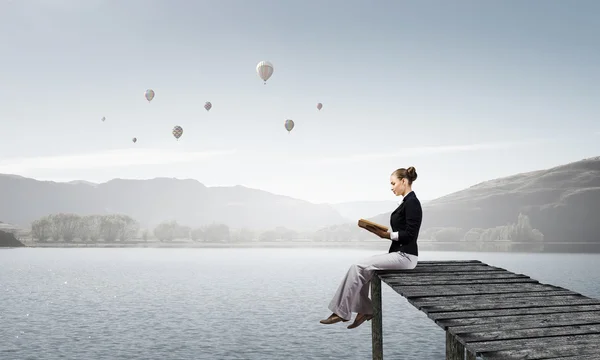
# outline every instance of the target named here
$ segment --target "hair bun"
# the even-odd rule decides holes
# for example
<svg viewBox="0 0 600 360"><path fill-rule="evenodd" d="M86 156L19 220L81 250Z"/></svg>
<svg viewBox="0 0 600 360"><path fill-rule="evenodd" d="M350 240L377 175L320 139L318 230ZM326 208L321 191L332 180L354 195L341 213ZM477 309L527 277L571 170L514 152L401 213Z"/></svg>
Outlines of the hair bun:
<svg viewBox="0 0 600 360"><path fill-rule="evenodd" d="M417 174L416 169L412 166L406 170L407 176L411 182L416 180L417 178Z"/></svg>

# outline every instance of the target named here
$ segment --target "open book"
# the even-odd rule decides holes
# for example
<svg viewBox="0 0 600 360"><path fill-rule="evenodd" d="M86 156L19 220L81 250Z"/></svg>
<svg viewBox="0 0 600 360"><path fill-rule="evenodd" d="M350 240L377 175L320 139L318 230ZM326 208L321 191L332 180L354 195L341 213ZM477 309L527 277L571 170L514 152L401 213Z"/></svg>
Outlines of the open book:
<svg viewBox="0 0 600 360"><path fill-rule="evenodd" d="M388 231L388 227L375 223L365 219L359 219L358 222L358 226L362 228L365 228L370 225L371 226L378 228L384 231Z"/></svg>

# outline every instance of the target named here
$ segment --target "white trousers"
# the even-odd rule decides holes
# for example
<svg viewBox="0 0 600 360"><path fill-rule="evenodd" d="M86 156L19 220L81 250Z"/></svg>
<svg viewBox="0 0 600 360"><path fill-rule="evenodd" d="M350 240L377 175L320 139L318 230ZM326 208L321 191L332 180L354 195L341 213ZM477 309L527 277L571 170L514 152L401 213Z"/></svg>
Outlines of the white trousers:
<svg viewBox="0 0 600 360"><path fill-rule="evenodd" d="M381 254L372 256L350 266L328 307L333 312L345 320L350 320L353 312L364 314L373 314L372 302L369 298L369 286L373 275L376 270L390 270L413 269L417 266L418 257L413 255L400 252L393 252L391 253Z"/></svg>

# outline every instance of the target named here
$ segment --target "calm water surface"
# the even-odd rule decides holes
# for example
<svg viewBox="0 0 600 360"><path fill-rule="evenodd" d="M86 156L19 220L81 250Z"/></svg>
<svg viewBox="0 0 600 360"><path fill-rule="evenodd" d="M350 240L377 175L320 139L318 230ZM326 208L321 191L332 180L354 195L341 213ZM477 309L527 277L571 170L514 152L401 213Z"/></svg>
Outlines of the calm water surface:
<svg viewBox="0 0 600 360"><path fill-rule="evenodd" d="M323 325L317 321L328 316L327 305L350 264L365 257L387 251L324 249L0 249L0 360L49 359L253 359L371 359L370 322L350 331L343 324ZM423 252L419 260L476 259L517 272L526 274L541 281L569 288L585 295L600 298L600 255ZM389 359L444 359L445 332L384 284L383 292L384 324L384 358Z"/></svg>

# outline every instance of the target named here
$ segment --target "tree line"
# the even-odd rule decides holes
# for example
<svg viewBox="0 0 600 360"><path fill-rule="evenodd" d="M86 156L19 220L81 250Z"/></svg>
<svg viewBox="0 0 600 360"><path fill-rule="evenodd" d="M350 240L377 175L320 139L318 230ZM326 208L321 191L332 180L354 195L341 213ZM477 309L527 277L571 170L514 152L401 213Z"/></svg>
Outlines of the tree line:
<svg viewBox="0 0 600 360"><path fill-rule="evenodd" d="M34 221L31 226L31 236L33 240L43 242L70 242L79 241L83 242L152 241L169 242L179 240L190 240L196 242L224 243L255 242L266 242L311 241L328 242L378 240L375 236L353 224L334 225L314 231L295 231L281 226L274 229L260 231L248 229L232 229L225 224L214 223L194 228L184 225L172 220L162 222L153 229L141 229L139 222L129 216L120 214L79 216L75 214L60 213L46 216ZM457 228L430 228L421 232L420 239L442 242L486 242L502 240L508 240L516 242L543 242L543 233L532 227L527 215L519 214L516 223L487 229L475 228L468 230Z"/></svg>
<svg viewBox="0 0 600 360"><path fill-rule="evenodd" d="M90 241L94 242L102 239L106 242L112 242L117 240L126 241L136 237L139 230L139 223L129 216L117 214L80 216L75 214L61 213L46 216L32 222L31 227L31 238L38 241L57 241L71 242L75 240L84 241Z"/></svg>
<svg viewBox="0 0 600 360"><path fill-rule="evenodd" d="M436 227L428 229L421 234L421 237L439 242L486 242L501 241L526 242L541 243L544 239L544 235L537 229L533 228L527 215L520 213L517 218L516 223L510 223L503 226L498 226L491 228L473 228L468 230L460 228Z"/></svg>
<svg viewBox="0 0 600 360"><path fill-rule="evenodd" d="M294 241L311 239L312 233L295 231L282 227L264 231L259 231L248 229L232 229L225 224L217 223L208 224L204 226L193 228L173 220L162 222L152 229L141 229L139 222L129 216L120 214L81 216L69 213L61 213L45 216L31 223L31 238L36 241L43 242L87 242L146 241L157 240L163 242L182 240L217 243L222 242L241 242L262 241L266 242L281 241ZM336 239L343 239L339 235Z"/></svg>

